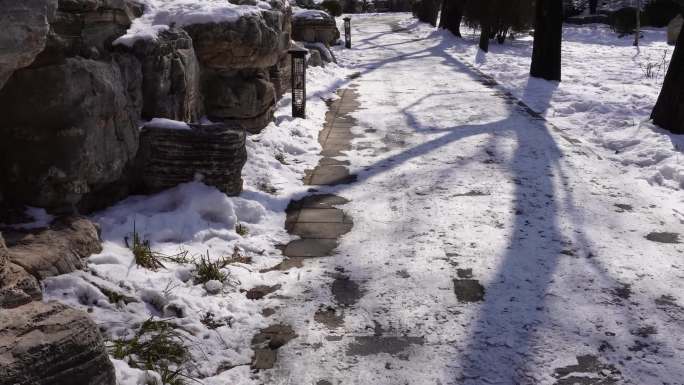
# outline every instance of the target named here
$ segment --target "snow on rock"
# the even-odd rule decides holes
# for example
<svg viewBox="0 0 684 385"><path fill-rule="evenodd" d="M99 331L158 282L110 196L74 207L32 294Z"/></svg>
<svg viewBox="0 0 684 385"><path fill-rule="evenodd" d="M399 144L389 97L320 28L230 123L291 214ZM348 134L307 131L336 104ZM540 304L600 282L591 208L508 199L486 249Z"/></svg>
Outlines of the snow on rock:
<svg viewBox="0 0 684 385"><path fill-rule="evenodd" d="M108 340L129 337L140 324L151 317L161 317L173 323L186 341L194 360L188 373L208 384L238 383L251 384L257 380L250 378L249 365L252 355L251 338L260 329L268 325L260 310L269 304L269 300L251 301L237 289L280 284L285 275L277 272L258 274L259 270L274 266L283 259L276 245L287 243L291 238L284 229L285 209L290 200L307 193L301 181L305 169L312 168L319 159L318 131L323 127L327 107L324 99L335 98L334 90L344 81L345 70L333 64L323 68L308 69L307 120L291 118L290 94L286 94L277 106L275 122L268 125L262 132L247 139L248 162L243 171L245 190L239 197L229 197L214 188L198 182L186 183L151 196L132 196L92 216L102 229L103 251L88 258L88 272L80 271L45 280L44 296L47 300L55 299L81 309L88 309ZM252 260L252 264L234 263L221 270L228 277L224 283L212 279L204 284L196 282L196 268L192 263L184 264L162 259L164 267L153 271L137 266L131 249L134 229L142 241L148 241L153 252L163 256L184 255L191 259L208 258L212 261L231 257L235 251ZM119 385L136 385L144 383L157 374L132 368L124 361L113 359ZM201 321L209 313L221 325L212 330ZM156 123L184 128L178 122L157 119ZM238 223L248 228L248 233L240 235L235 231ZM288 293L289 287L283 285L281 292Z"/></svg>
<svg viewBox="0 0 684 385"><path fill-rule="evenodd" d="M328 20L332 18L327 12L320 10L302 9L298 9L293 12L293 17L296 19L324 20Z"/></svg>
<svg viewBox="0 0 684 385"><path fill-rule="evenodd" d="M179 27L196 24L202 24L228 22L234 22L243 16L251 14L258 14L265 10L275 8L268 2L258 1L253 5L245 5L235 4L225 0L205 0L201 1L191 0L144 0L145 11L142 17L135 19L127 33L116 40L113 44L120 44L132 47L137 40L156 40L159 32L166 30L172 25ZM278 7L284 7L288 4L286 0L276 0L271 2Z"/></svg>

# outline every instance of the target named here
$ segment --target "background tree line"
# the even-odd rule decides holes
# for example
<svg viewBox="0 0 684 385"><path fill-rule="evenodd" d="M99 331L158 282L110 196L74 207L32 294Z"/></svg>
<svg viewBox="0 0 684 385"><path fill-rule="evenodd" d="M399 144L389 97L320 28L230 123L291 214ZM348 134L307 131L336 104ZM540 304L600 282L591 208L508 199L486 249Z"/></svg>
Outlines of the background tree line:
<svg viewBox="0 0 684 385"><path fill-rule="evenodd" d="M479 48L488 53L490 40L495 39L502 43L513 32L522 32L534 29L533 51L530 72L531 76L553 81L560 81L562 65L561 59L562 31L564 16L577 12L578 8L589 7L591 13L598 13L598 6L604 1L592 0L417 0L413 7L413 13L419 20L447 30L457 37L461 37L461 26L465 25L480 30ZM684 134L684 33L680 33L660 94L651 116L656 124L675 133ZM669 4L665 12L684 13L684 0L642 0L644 8L663 9L665 1Z"/></svg>

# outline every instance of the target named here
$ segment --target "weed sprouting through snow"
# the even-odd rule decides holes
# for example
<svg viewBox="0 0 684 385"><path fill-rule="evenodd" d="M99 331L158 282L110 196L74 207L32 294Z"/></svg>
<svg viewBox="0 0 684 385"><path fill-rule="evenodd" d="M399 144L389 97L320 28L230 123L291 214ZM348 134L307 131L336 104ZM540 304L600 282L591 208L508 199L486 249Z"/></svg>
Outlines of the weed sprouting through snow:
<svg viewBox="0 0 684 385"><path fill-rule="evenodd" d="M187 367L191 359L184 336L174 329L172 324L164 320L156 320L150 318L143 322L131 339L122 338L110 342L109 351L112 356L121 360L126 360L130 367L157 372L161 379L161 383L165 385L186 385L185 379L192 379L187 373Z"/></svg>

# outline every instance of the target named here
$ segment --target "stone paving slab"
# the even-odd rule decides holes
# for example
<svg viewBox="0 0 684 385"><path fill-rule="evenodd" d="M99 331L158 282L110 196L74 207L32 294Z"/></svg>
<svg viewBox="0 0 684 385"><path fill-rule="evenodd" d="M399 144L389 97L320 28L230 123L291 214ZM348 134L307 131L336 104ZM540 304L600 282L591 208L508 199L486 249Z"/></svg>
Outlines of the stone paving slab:
<svg viewBox="0 0 684 385"><path fill-rule="evenodd" d="M351 230L353 223L352 219L336 206L348 203L346 199L330 194L315 194L290 203L287 209L286 228L288 232L303 238L288 243L282 252L286 257L301 258L321 257L330 255L337 246L337 239ZM354 137L351 128L357 124L355 119L348 114L359 108L360 104L355 100L356 94L352 87L338 92L342 98L329 104L331 109L327 114L324 128L319 132L318 139L323 149L320 153L323 157L315 168L305 172L304 183L313 186L331 186L350 183L356 181L356 176L350 174L348 168L349 162L341 159L345 156L344 152L352 148L351 142Z"/></svg>
<svg viewBox="0 0 684 385"><path fill-rule="evenodd" d="M309 258L316 257L322 257L329 256L332 251L337 247L337 239L310 239L300 239L288 243L283 252L283 255L287 257L305 257Z"/></svg>

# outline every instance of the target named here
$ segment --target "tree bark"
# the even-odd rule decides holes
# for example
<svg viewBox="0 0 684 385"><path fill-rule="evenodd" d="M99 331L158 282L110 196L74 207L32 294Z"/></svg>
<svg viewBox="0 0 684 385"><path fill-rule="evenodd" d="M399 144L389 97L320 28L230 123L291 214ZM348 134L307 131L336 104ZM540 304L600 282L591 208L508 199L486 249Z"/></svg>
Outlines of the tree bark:
<svg viewBox="0 0 684 385"><path fill-rule="evenodd" d="M430 24L433 26L437 26L437 19L439 15L440 5L438 0L422 0L414 5L414 14L421 22L425 22Z"/></svg>
<svg viewBox="0 0 684 385"><path fill-rule="evenodd" d="M443 0L442 11L442 15L440 21L440 27L448 30L457 37L462 37L460 30L460 26L463 18L464 8L464 0Z"/></svg>
<svg viewBox="0 0 684 385"><path fill-rule="evenodd" d="M598 0L590 0L589 3L590 14L593 15L597 14L598 2Z"/></svg>
<svg viewBox="0 0 684 385"><path fill-rule="evenodd" d="M655 124L676 134L684 134L684 31L682 31L679 36L659 97L653 110L651 116Z"/></svg>
<svg viewBox="0 0 684 385"><path fill-rule="evenodd" d="M486 24L482 24L481 27L481 32L480 36L479 47L482 51L487 52L488 52L489 42L491 35L490 29Z"/></svg>
<svg viewBox="0 0 684 385"><path fill-rule="evenodd" d="M531 72L531 76L557 81L561 81L561 52L562 30L562 17L563 11L562 0L537 0L536 5L536 15L534 39Z"/></svg>

